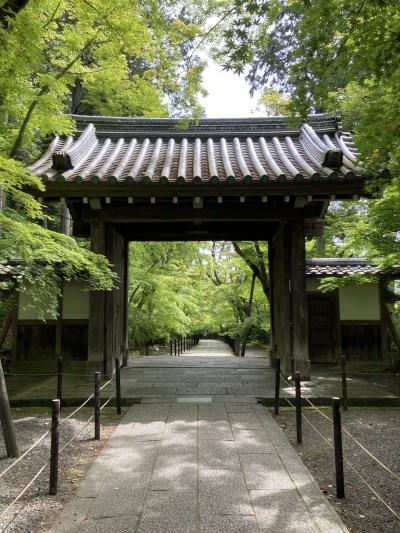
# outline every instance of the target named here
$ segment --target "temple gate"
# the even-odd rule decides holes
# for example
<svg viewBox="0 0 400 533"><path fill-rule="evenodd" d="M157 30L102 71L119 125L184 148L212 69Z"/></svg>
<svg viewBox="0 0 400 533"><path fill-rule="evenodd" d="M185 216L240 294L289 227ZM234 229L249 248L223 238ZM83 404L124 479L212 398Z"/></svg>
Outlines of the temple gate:
<svg viewBox="0 0 400 533"><path fill-rule="evenodd" d="M42 202L62 202L73 221L73 236L90 237L92 250L107 256L120 280L112 292L92 292L90 296L88 345L88 369L110 373L114 357L127 357L128 277L128 242L158 240L268 240L271 289L271 323L274 355L280 354L283 372L299 370L305 378L309 375L307 304L305 272L305 239L321 231L322 221L331 200L354 199L366 194L364 188L365 180L356 166L356 151L350 134L342 132L340 120L332 114L311 115L307 124L297 125L281 117L241 119L207 119L183 129L179 121L171 119L142 119L84 116L73 116L77 123L77 137L60 138L56 136L45 154L29 169L47 183Z"/></svg>

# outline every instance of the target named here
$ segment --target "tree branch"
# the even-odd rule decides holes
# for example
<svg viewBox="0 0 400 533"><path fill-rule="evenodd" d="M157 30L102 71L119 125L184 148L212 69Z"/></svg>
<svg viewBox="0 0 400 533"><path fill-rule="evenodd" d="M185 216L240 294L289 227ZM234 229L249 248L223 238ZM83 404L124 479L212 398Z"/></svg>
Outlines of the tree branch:
<svg viewBox="0 0 400 533"><path fill-rule="evenodd" d="M24 118L13 146L10 152L10 157L14 157L21 145L28 125L35 109L39 102L41 97L49 93L52 86L46 85L41 89L36 97L31 103ZM88 40L80 52L55 76L54 81L58 81L66 74L67 74L72 67L80 58L83 52L85 51L92 45L100 31L99 29L92 38Z"/></svg>

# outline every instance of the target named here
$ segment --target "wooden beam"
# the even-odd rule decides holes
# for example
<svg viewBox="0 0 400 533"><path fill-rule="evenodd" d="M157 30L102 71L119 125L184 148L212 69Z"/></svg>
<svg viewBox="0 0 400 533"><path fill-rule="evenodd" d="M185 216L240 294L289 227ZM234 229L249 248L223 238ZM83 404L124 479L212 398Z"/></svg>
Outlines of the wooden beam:
<svg viewBox="0 0 400 533"><path fill-rule="evenodd" d="M176 196L182 197L205 196L213 197L218 196L260 196L264 194L271 195L302 195L325 196L328 200L333 193L337 199L351 198L355 195L372 196L364 188L364 182L360 179L351 180L335 181L326 180L315 182L311 180L302 182L272 182L247 184L242 182L230 184L226 183L214 184L203 183L199 184L188 183L184 184L172 183L167 184L155 183L147 184L139 182L135 184L135 196L153 196L170 198ZM46 183L46 190L40 192L40 196L47 197L70 197L111 196L121 198L131 196L133 187L128 183L77 183L73 182L59 183L50 181Z"/></svg>
<svg viewBox="0 0 400 533"><path fill-rule="evenodd" d="M179 206L157 204L144 206L138 204L133 210L130 206L124 205L104 206L101 211L96 211L83 207L81 213L81 219L86 222L90 222L94 220L101 220L115 224L122 223L152 221L156 222L175 221L190 221L198 219L220 222L227 221L238 222L247 220L252 221L279 221L311 219L319 217L320 209L318 205L308 204L302 209L294 209L288 205L274 206L261 203L257 205L248 203L240 204L225 203L221 205L215 204L205 205L201 208L193 208L187 204L179 204Z"/></svg>

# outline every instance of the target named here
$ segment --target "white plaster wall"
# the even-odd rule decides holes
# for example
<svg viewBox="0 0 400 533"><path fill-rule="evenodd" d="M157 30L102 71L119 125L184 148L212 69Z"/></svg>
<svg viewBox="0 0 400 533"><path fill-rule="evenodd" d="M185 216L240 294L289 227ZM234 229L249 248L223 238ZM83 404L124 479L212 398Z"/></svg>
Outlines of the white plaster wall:
<svg viewBox="0 0 400 533"><path fill-rule="evenodd" d="M40 311L39 310L39 305L34 302L29 291L28 287L25 292L19 292L18 315L18 319L23 320L53 320L57 318L49 312L49 307L46 303L42 303ZM54 305L56 302L56 297L54 297Z"/></svg>
<svg viewBox="0 0 400 533"><path fill-rule="evenodd" d="M87 290L87 286L84 282L76 281L69 281L64 284L63 299L63 319L73 319L80 320L89 319L89 291Z"/></svg>
<svg viewBox="0 0 400 533"><path fill-rule="evenodd" d="M380 320L380 309L379 288L379 284L364 284L362 285L352 285L341 287L339 289L339 298L340 320Z"/></svg>
<svg viewBox="0 0 400 533"><path fill-rule="evenodd" d="M320 279L316 278L310 278L306 279L306 290L310 292L318 291L319 289Z"/></svg>

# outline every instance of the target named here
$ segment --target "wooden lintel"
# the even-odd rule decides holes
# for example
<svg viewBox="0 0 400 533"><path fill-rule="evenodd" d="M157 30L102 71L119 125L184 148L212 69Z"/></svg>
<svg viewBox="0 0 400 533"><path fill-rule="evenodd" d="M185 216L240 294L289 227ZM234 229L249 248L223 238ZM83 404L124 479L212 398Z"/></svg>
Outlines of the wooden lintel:
<svg viewBox="0 0 400 533"><path fill-rule="evenodd" d="M136 196L179 197L210 196L241 196L286 195L308 195L324 197L328 199L334 194L337 199L352 198L357 195L371 198L371 194L364 190L363 182L361 180L337 182L327 182L290 182L286 183L276 182L250 184L242 183L230 184L226 183L214 184L196 184L192 183L182 184L165 184L156 183L152 184L136 183L132 185L103 183L93 184L87 184L47 182L45 191L40 192L41 197L80 197L107 196L119 198L125 198L131 196L133 187Z"/></svg>
<svg viewBox="0 0 400 533"><path fill-rule="evenodd" d="M203 205L203 209L194 209L186 204L164 206L158 204L147 206L137 205L134 210L127 206L106 206L100 211L84 208L81 212L81 220L88 222L95 220L101 220L113 223L123 223L148 221L189 221L200 218L204 220L215 221L250 221L293 220L319 217L319 208L309 204L303 209L294 209L288 205L280 207L262 203L258 205L238 203L232 209L232 204L225 204Z"/></svg>

